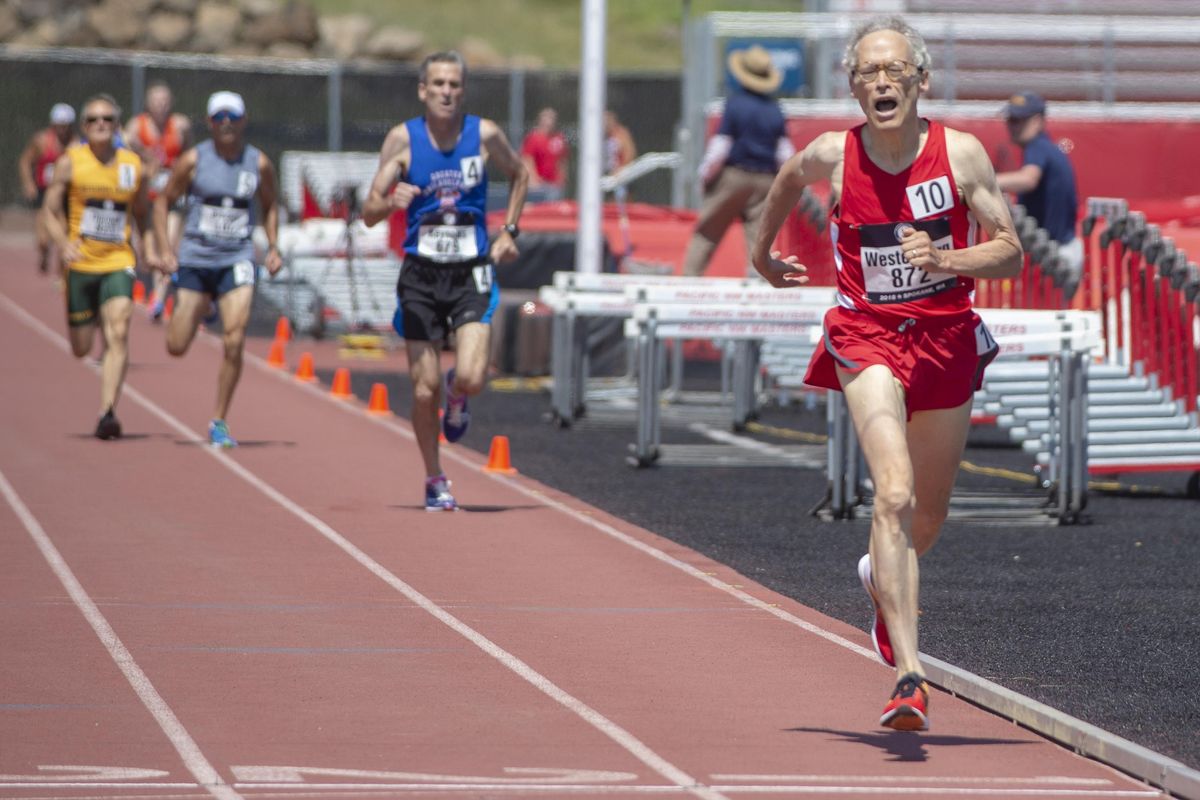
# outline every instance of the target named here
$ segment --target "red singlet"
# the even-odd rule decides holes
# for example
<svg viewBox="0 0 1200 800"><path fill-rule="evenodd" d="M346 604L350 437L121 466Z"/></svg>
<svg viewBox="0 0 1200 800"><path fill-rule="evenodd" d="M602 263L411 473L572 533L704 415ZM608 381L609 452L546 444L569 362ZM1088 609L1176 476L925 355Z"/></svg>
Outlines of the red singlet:
<svg viewBox="0 0 1200 800"><path fill-rule="evenodd" d="M33 168L35 183L39 190L45 190L52 179L55 162L63 154L64 149L59 140L57 135L53 129L49 128L42 131L41 135L40 154Z"/></svg>
<svg viewBox="0 0 1200 800"><path fill-rule="evenodd" d="M136 133L137 139L147 152L153 154L164 168L169 168L183 150L183 139L175 123L175 115L169 115L164 129L160 131L147 112L139 113L136 118L138 122Z"/></svg>
<svg viewBox="0 0 1200 800"><path fill-rule="evenodd" d="M970 310L974 280L945 273L929 273L908 263L899 244L899 232L904 225L928 232L935 247L942 249L961 249L975 244L976 221L959 195L946 150L945 128L940 124L929 120L925 144L912 165L894 176L872 163L861 138L865 124L848 131L846 137L841 197L834 211L831 229L837 272L838 300L843 307L887 317L922 318L960 314Z"/></svg>
<svg viewBox="0 0 1200 800"><path fill-rule="evenodd" d="M854 374L872 365L885 365L905 389L906 413L957 407L968 401L981 382L983 370L999 349L970 304L974 280L945 273L929 273L908 263L899 244L900 230L907 225L927 232L938 249L961 249L975 244L976 222L959 195L946 150L945 127L929 121L925 145L910 168L892 176L871 162L862 141L863 125L846 133L842 194L831 225L837 267L838 305L825 314L823 343L816 350L804 380L808 385L841 390L837 369Z"/></svg>

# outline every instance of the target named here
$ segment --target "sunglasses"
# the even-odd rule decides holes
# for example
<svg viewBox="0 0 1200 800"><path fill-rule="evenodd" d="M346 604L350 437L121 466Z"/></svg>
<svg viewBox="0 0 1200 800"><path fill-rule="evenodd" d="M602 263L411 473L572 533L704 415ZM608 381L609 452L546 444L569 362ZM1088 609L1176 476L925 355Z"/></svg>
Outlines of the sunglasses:
<svg viewBox="0 0 1200 800"><path fill-rule="evenodd" d="M115 123L116 119L115 115L100 115L98 116L86 116L84 119L84 123L89 125L101 122L105 122L111 124Z"/></svg>
<svg viewBox="0 0 1200 800"><path fill-rule="evenodd" d="M237 122L243 119L244 115L238 114L228 111L219 111L210 116L210 120L217 123L228 121L233 122Z"/></svg>

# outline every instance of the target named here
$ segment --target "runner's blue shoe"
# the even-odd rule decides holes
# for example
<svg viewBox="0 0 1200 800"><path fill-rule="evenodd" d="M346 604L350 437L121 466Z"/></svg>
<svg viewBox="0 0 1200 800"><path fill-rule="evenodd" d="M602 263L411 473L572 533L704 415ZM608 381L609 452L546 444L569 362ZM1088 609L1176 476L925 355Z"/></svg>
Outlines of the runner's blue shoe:
<svg viewBox="0 0 1200 800"><path fill-rule="evenodd" d="M215 419L210 421L208 432L210 444L215 447L230 449L238 446L237 442L230 434L226 422L222 420Z"/></svg>
<svg viewBox="0 0 1200 800"><path fill-rule="evenodd" d="M443 418L443 433L448 442L456 442L464 435L470 423L470 414L468 410L468 399L465 394L458 397L453 396L451 392L454 379L455 371L452 367L447 374L444 388L445 396L445 410Z"/></svg>
<svg viewBox="0 0 1200 800"><path fill-rule="evenodd" d="M449 481L444 474L426 479L425 490L425 511L457 511L457 503L450 491L450 481Z"/></svg>

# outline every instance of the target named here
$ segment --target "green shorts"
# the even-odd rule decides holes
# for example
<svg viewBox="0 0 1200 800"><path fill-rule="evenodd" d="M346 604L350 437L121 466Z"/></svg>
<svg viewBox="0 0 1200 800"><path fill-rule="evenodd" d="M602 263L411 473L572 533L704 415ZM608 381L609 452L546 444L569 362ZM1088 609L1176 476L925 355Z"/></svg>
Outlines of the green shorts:
<svg viewBox="0 0 1200 800"><path fill-rule="evenodd" d="M106 273L92 273L68 270L66 274L68 323L70 327L79 327L96 323L100 307L108 300L115 297L131 298L135 276L133 266Z"/></svg>

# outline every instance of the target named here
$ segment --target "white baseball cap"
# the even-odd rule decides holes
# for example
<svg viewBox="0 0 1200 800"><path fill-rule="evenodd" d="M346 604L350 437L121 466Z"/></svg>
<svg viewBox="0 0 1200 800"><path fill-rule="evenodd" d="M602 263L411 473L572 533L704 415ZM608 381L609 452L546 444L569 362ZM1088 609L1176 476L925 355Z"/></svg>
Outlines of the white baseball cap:
<svg viewBox="0 0 1200 800"><path fill-rule="evenodd" d="M56 125L69 125L74 123L76 119L76 113L72 106L66 103L57 103L50 109L49 119L51 124Z"/></svg>
<svg viewBox="0 0 1200 800"><path fill-rule="evenodd" d="M241 117L245 115L245 103L240 94L230 91L219 91L212 94L208 100L207 107L207 114L210 118L218 112L225 111Z"/></svg>

